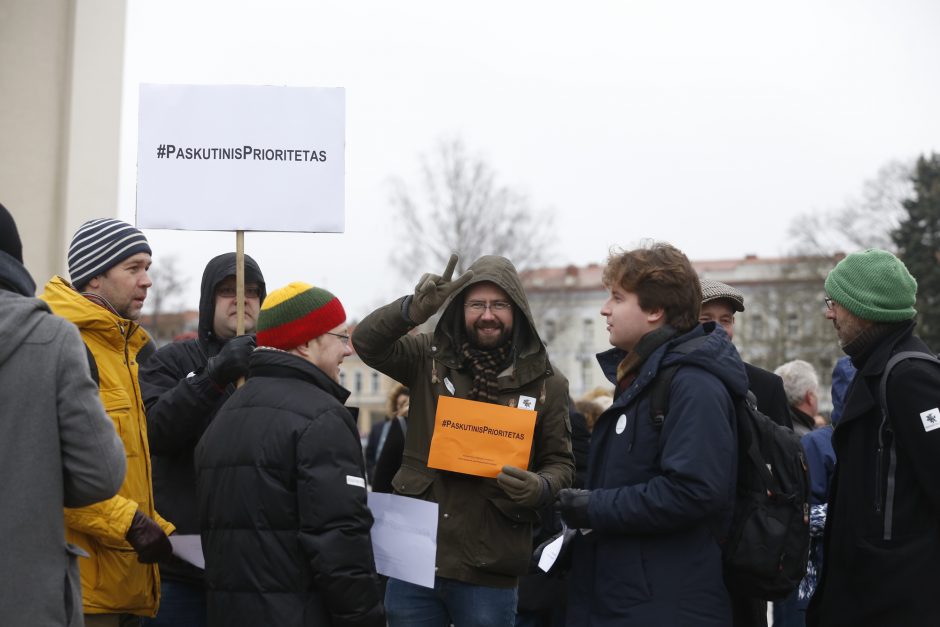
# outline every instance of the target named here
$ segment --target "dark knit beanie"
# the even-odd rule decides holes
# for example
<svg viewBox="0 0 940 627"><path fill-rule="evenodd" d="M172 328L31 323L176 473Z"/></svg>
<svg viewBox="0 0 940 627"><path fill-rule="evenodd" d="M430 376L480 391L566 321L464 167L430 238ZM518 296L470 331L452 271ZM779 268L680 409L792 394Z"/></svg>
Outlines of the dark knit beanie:
<svg viewBox="0 0 940 627"><path fill-rule="evenodd" d="M152 254L151 248L142 232L126 222L108 218L86 221L73 236L68 249L68 264L71 281L76 289L81 290L91 279L104 273L125 259L141 252Z"/></svg>
<svg viewBox="0 0 940 627"><path fill-rule="evenodd" d="M300 346L342 324L346 319L344 308L338 299L329 291L301 282L293 282L269 293L262 304L257 323L256 341L258 346L266 346L288 351Z"/></svg>
<svg viewBox="0 0 940 627"><path fill-rule="evenodd" d="M898 322L912 319L916 314L915 306L917 283L902 261L888 251L877 249L870 249L865 251L854 253L842 259L829 274L825 282L825 289L829 296L847 310L862 319L877 322Z"/></svg>
<svg viewBox="0 0 940 627"><path fill-rule="evenodd" d="M0 203L0 249L21 263L23 262L22 253L22 245L14 219L7 209Z"/></svg>

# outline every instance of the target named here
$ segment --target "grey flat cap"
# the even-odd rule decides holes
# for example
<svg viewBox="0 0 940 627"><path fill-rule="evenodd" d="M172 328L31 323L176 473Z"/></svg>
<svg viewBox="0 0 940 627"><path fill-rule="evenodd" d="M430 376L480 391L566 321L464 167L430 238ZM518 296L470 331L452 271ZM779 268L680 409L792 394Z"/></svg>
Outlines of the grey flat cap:
<svg viewBox="0 0 940 627"><path fill-rule="evenodd" d="M731 301L732 307L735 311L741 312L745 311L743 294L735 288L724 283L710 279L701 278L700 281L703 297L702 304L721 299L726 299Z"/></svg>

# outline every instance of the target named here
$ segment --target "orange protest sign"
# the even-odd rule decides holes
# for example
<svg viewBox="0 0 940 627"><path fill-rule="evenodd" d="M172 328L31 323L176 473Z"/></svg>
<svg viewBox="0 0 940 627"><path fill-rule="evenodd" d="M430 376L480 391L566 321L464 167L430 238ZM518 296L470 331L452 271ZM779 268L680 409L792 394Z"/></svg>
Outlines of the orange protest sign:
<svg viewBox="0 0 940 627"><path fill-rule="evenodd" d="M443 396L438 399L438 404L427 467L487 477L496 477L504 465L511 465L527 470L537 412L500 405Z"/></svg>

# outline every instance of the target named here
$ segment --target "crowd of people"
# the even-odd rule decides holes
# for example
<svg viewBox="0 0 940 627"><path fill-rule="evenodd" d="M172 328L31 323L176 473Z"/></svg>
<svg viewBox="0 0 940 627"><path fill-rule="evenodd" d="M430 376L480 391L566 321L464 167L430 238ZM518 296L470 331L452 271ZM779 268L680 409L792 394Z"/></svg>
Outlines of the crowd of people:
<svg viewBox="0 0 940 627"><path fill-rule="evenodd" d="M897 256L877 248L847 255L828 273L822 307L845 354L833 373L832 425L820 415L819 375L806 360L791 361L770 372L743 361L733 343L735 318L747 309L740 289L697 275L685 254L665 242L610 254L602 278L610 297L599 308L610 337L596 357L610 384L574 401L564 375L552 365L515 266L503 256L482 256L455 278L456 254L441 274L424 274L411 292L370 313L351 331L339 296L299 280L269 292L259 263L245 256L243 315L239 321L235 253L218 254L203 270L197 338L157 348L138 320L148 293L153 250L142 232L119 219L93 219L77 229L67 251L69 278L50 278L37 299L13 216L0 204L0 503L0 625L182 626L285 625L353 627L766 626L768 601L730 588L723 546L730 532L739 485L737 413L744 399L800 440L810 482L808 565L803 581L773 605L774 626L913 626L940 624L940 606L931 595L940 567L940 363L915 333L917 283ZM444 470L431 460L439 398L532 410L535 418L527 464L502 464L494 477ZM438 513L433 587L376 573L369 490L434 502ZM353 350L368 365L396 381L383 422L375 425L364 451L340 367ZM563 555L546 574L532 560L554 537L565 537ZM658 416L651 405L655 381L668 371L668 414ZM179 549L178 538L200 537L204 566Z"/></svg>

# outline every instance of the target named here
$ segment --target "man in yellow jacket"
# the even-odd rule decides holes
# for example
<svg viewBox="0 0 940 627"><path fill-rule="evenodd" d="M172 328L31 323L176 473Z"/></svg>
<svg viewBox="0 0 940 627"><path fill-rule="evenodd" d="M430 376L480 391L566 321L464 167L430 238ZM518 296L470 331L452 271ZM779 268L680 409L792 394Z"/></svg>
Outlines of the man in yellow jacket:
<svg viewBox="0 0 940 627"><path fill-rule="evenodd" d="M48 282L41 297L55 313L76 324L87 347L93 376L97 370L101 399L124 444L127 461L127 476L116 497L90 506L65 510L66 539L88 552L90 558L79 561L86 626L138 626L140 616L155 616L159 602L159 577L156 562L173 551L167 536L176 529L154 510L147 426L138 383L138 355L151 339L137 322L151 282L148 276L152 252L143 234L131 225L114 219L98 219L84 223L72 238L67 256L71 283L57 276Z"/></svg>

